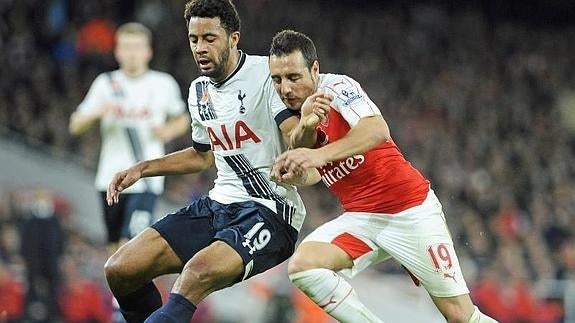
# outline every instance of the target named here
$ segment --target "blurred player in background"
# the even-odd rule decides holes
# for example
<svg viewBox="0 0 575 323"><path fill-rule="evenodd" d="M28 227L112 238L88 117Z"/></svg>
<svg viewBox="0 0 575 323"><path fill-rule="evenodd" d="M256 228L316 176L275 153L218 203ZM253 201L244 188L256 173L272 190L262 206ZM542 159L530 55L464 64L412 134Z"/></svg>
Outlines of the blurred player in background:
<svg viewBox="0 0 575 323"><path fill-rule="evenodd" d="M188 101L192 120L193 147L155 159L143 161L117 174L109 185L108 204L117 203L122 192L140 179L160 175L194 173L217 166L217 178L209 195L176 212L169 214L125 244L109 259L105 266L106 278L128 322L189 322L200 302L210 294L265 271L281 263L292 255L305 214L303 203L294 186L275 183L270 180L271 162L284 150L291 131L299 122L295 112L285 106L275 91L270 78L267 57L247 55L237 48L240 37L240 20L234 5L228 0L192 0L186 4L185 11L190 47L201 76L191 83ZM163 306L157 288L152 281L156 277L171 273L179 273L168 300Z"/></svg>
<svg viewBox="0 0 575 323"><path fill-rule="evenodd" d="M276 90L288 106L301 112L300 124L292 134L291 145L301 148L303 139L317 131L316 149L300 148L285 152L277 159L271 178L288 183L312 184L322 180L338 197L345 211L341 216L322 225L305 238L290 261L288 268L292 282L328 313L341 322L382 322L361 303L352 286L335 272L341 272L351 277L371 265L393 257L408 270L417 285L422 284L448 322L496 322L480 312L472 303L446 223L441 204L430 187L429 181L405 159L391 138L388 127L378 107L374 104L356 81L345 75L320 74L316 49L311 39L299 32L287 30L277 34L272 41L270 52L270 71ZM318 168L314 176L300 176L308 168Z"/></svg>
<svg viewBox="0 0 575 323"><path fill-rule="evenodd" d="M102 141L95 185L102 199L108 242L111 250L115 250L120 241L125 242L152 223L156 198L164 191L164 177L159 177L140 182L128 189L116 205L108 206L105 200L107 187L115 173L139 161L159 157L165 154L164 144L186 133L189 128L190 120L178 85L172 76L162 72L150 70L149 65L152 55L152 34L148 28L138 23L126 23L117 29L115 55L120 69L110 72L102 73L96 78L84 100L70 118L69 130L73 135L81 135L99 121Z"/></svg>

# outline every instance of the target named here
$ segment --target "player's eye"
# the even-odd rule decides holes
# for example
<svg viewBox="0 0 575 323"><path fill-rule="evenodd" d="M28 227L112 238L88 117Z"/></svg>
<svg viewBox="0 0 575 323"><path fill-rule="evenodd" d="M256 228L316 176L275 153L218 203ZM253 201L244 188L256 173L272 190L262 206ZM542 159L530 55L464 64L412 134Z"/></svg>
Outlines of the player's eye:
<svg viewBox="0 0 575 323"><path fill-rule="evenodd" d="M272 77L272 81L276 84L281 84L281 78L277 77Z"/></svg>

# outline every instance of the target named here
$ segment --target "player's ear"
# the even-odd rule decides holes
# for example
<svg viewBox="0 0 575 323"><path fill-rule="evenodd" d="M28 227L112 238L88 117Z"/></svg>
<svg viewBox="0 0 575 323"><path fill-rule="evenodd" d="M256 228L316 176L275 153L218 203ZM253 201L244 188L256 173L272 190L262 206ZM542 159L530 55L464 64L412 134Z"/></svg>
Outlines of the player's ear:
<svg viewBox="0 0 575 323"><path fill-rule="evenodd" d="M240 39L240 32L238 31L234 31L236 32L232 32L229 37L229 42L230 48L235 49L236 49Z"/></svg>
<svg viewBox="0 0 575 323"><path fill-rule="evenodd" d="M316 59L313 63L311 68L310 71L311 74L313 79L316 80L319 75L319 61L317 60Z"/></svg>

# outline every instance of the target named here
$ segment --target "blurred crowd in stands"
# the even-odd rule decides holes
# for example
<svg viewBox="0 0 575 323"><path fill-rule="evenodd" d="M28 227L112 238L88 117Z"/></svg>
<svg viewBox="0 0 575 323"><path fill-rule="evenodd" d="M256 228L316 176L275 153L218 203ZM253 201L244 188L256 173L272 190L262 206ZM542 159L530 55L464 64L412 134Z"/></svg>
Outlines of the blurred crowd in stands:
<svg viewBox="0 0 575 323"><path fill-rule="evenodd" d="M575 279L575 54L575 29L571 26L536 26L523 22L490 19L480 7L450 8L429 4L402 5L400 1L293 1L251 0L236 2L242 18L242 37L239 47L250 53L265 55L273 34L286 27L307 32L316 41L323 71L350 75L360 82L387 119L395 141L415 166L421 169L440 198L474 299L483 312L503 322L562 322L565 308L575 304L563 304L562 283L541 286L538 282ZM128 21L140 21L152 29L155 35L153 68L172 73L187 97L187 86L198 75L188 48L182 1L140 0L123 1L103 0L80 1L60 0L0 0L0 134L8 136L18 135L29 145L77 160L87 168L95 169L99 144L97 129L80 139L69 136L66 123L97 73L116 68L112 55L115 26ZM3 187L0 193L0 310L7 322L59 317L65 322L108 322L111 310L103 300L110 297L103 282L101 267L107 251L83 238L81 233L66 224L75 212L62 200L47 191ZM326 189L320 185L303 189L309 215L303 233L339 213L339 205ZM166 197L182 205L210 189L213 173L169 178ZM386 263L377 268L383 273L402 272L396 264ZM179 149L189 144L189 139L171 143L170 149ZM34 299L54 299L54 304L39 304Z"/></svg>

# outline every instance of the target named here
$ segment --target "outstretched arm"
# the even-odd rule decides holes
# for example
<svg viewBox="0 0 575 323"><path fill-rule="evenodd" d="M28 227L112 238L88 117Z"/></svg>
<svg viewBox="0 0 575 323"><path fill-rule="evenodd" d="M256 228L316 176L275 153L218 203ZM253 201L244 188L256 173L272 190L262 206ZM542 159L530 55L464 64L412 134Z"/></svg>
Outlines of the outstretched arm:
<svg viewBox="0 0 575 323"><path fill-rule="evenodd" d="M190 119L189 114L185 113L171 119L163 125L154 129L154 133L156 137L157 137L165 143L169 142L176 138L185 134L190 128Z"/></svg>
<svg viewBox="0 0 575 323"><path fill-rule="evenodd" d="M108 187L107 194L107 203L111 205L118 202L119 194L125 189L131 186L141 178L146 177L171 175L195 173L208 169L214 164L214 157L212 151L204 152L199 152L192 148L188 148L164 156L160 158L140 162L129 168L123 171L116 173Z"/></svg>
<svg viewBox="0 0 575 323"><path fill-rule="evenodd" d="M103 118L106 114L110 112L113 108L112 104L103 104L100 108L93 112L76 111L71 115L69 125L69 132L73 135L78 136L84 134L88 130L98 121Z"/></svg>

